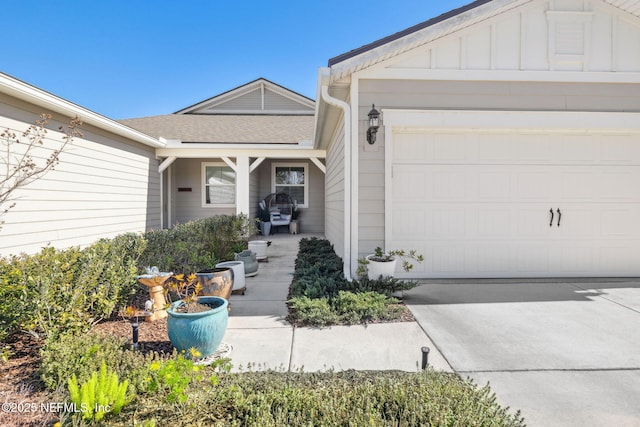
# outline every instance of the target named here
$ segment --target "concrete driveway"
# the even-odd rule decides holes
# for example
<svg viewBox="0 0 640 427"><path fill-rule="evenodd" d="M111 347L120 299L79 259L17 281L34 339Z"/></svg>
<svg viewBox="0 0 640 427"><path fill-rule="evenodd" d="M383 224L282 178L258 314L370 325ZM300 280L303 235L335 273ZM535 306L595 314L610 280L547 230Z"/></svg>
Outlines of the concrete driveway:
<svg viewBox="0 0 640 427"><path fill-rule="evenodd" d="M405 300L422 327L454 370L482 385L489 382L500 403L521 410L528 426L640 426L640 280L590 280L564 281L497 281L493 280L428 282L404 294Z"/></svg>

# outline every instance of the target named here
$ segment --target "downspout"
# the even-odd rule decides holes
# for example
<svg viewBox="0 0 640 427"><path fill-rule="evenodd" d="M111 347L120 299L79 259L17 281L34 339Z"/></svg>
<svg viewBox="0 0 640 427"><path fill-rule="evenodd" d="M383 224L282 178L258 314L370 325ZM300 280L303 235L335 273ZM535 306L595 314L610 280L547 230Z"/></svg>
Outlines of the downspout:
<svg viewBox="0 0 640 427"><path fill-rule="evenodd" d="M349 281L353 280L351 273L351 207L351 114L351 110L349 105L345 102L339 99L330 96L328 90L328 85L323 83L321 89L322 99L329 104L342 110L344 119L344 171L345 175L344 180L344 250L343 271L346 279Z"/></svg>

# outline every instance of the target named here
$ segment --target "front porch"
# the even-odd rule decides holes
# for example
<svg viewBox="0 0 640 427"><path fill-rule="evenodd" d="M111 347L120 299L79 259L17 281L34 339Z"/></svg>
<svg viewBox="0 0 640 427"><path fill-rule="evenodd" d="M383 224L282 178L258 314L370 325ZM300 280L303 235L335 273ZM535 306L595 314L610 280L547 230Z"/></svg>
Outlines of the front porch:
<svg viewBox="0 0 640 427"><path fill-rule="evenodd" d="M325 204L324 189L324 175L325 169L317 150L305 150L304 154L298 152L285 157L281 154L259 157L242 156L232 157L223 156L211 157L199 150L199 156L177 158L162 171L162 199L163 226L168 228L178 223L221 214L245 214L252 218L258 218L258 203L271 193L282 192L289 193L299 208L300 216L298 220L299 232L312 233L323 233ZM297 178L292 182L283 181L281 177L288 174L295 174Z"/></svg>

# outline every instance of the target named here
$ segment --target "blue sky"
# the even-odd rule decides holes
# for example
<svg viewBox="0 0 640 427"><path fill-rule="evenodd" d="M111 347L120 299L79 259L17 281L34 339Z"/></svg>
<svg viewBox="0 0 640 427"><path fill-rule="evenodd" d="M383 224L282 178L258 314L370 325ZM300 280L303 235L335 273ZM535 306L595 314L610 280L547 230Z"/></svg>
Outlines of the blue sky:
<svg viewBox="0 0 640 427"><path fill-rule="evenodd" d="M315 98L317 69L327 65L328 59L466 4L472 0L358 0L290 1L142 0L83 1L77 0L5 0L2 5L2 23L0 27L0 71L113 119L147 116L170 113L258 78L263 77L311 98Z"/></svg>

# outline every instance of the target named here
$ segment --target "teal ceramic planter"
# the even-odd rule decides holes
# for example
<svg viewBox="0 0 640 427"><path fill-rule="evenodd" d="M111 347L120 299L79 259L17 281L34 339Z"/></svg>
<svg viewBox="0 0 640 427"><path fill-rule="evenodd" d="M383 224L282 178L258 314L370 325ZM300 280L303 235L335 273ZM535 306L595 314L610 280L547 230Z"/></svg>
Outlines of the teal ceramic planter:
<svg viewBox="0 0 640 427"><path fill-rule="evenodd" d="M210 356L219 346L226 332L228 321L227 299L215 296L202 296L197 300L201 304L212 306L212 310L195 313L185 313L175 312L176 308L184 303L180 301L173 302L167 310L167 326L169 338L173 346L179 351L188 352L190 348L195 348L200 352L202 357Z"/></svg>

